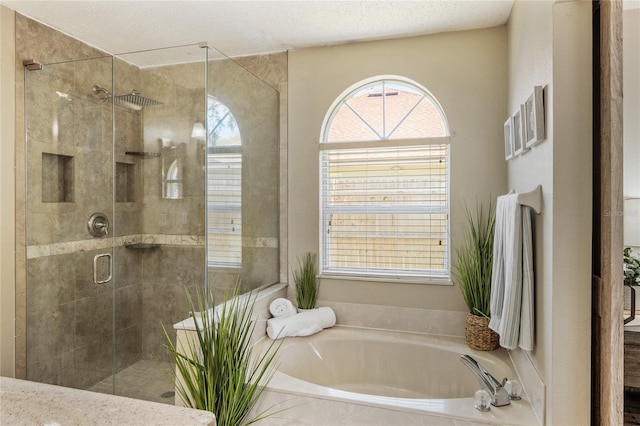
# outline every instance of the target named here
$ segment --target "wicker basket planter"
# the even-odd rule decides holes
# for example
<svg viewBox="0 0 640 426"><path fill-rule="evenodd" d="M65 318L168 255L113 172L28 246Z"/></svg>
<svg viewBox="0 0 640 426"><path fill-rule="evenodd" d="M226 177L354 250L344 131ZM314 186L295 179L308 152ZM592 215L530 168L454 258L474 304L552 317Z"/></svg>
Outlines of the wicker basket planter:
<svg viewBox="0 0 640 426"><path fill-rule="evenodd" d="M465 329L465 338L468 345L471 349L485 351L491 351L497 348L499 344L499 335L489 328L489 319L485 317L474 315L470 313L466 316Z"/></svg>

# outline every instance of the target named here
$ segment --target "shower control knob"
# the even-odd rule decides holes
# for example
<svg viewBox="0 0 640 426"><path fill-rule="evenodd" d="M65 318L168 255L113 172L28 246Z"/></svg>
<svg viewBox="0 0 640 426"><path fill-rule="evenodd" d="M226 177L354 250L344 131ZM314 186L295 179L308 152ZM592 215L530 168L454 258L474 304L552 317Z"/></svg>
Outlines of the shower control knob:
<svg viewBox="0 0 640 426"><path fill-rule="evenodd" d="M92 236L97 237L103 237L108 235L108 228L109 224L107 216L103 213L93 213L87 223L87 227L88 231Z"/></svg>

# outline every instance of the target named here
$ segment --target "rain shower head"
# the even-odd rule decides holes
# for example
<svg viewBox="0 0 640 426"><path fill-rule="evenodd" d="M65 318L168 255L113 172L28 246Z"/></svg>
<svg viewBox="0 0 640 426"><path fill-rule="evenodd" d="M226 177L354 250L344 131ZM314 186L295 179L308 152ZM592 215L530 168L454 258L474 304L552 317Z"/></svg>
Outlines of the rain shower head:
<svg viewBox="0 0 640 426"><path fill-rule="evenodd" d="M162 105L164 103L141 96L135 89L130 93L113 97L114 104L123 106L136 111L140 111L143 107L148 106ZM95 85L91 87L95 94L99 95L102 101L107 101L113 98L107 89Z"/></svg>
<svg viewBox="0 0 640 426"><path fill-rule="evenodd" d="M131 104L140 107L162 105L163 103L158 101L141 96L134 88L131 93L122 95L114 96L114 104L121 104L127 106Z"/></svg>

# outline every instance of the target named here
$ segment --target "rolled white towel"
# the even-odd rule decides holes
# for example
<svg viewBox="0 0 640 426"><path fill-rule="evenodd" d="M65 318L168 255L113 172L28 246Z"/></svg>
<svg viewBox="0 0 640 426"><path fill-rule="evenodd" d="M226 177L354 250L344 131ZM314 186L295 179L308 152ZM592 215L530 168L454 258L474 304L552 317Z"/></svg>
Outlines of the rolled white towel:
<svg viewBox="0 0 640 426"><path fill-rule="evenodd" d="M290 317L284 318L272 318L267 321L267 333L270 338L275 340L279 338L299 336L306 336L314 334L325 328L329 328L335 325L336 321L336 317L334 311L329 307L323 307L298 313Z"/></svg>
<svg viewBox="0 0 640 426"><path fill-rule="evenodd" d="M297 309L293 305L291 301L285 298L277 298L270 303L269 309L274 318L286 318L294 315L297 313Z"/></svg>

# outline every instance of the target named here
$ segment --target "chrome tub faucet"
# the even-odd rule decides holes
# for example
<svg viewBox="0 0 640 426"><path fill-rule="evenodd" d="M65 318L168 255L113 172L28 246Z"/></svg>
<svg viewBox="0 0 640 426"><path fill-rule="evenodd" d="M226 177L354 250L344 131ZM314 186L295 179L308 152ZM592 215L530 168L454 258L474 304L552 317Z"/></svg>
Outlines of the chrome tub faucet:
<svg viewBox="0 0 640 426"><path fill-rule="evenodd" d="M491 405L498 407L510 404L510 398L508 393L504 386L506 379L501 383L493 376L473 358L468 355L462 355L460 358L461 362L467 366L477 378L482 388L490 394L491 398Z"/></svg>

